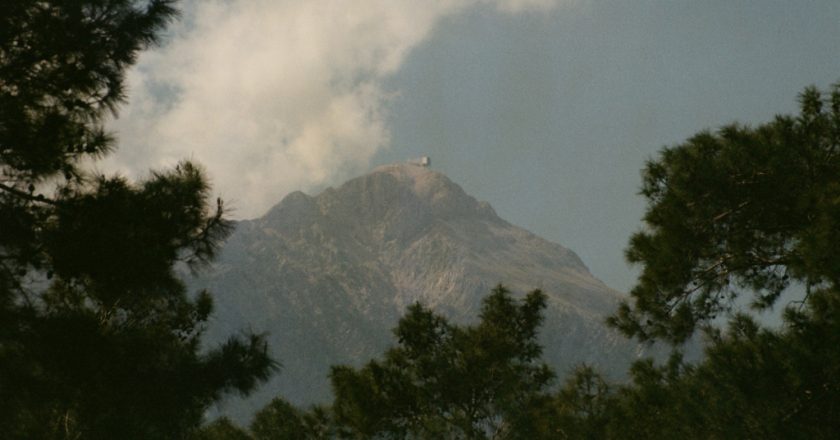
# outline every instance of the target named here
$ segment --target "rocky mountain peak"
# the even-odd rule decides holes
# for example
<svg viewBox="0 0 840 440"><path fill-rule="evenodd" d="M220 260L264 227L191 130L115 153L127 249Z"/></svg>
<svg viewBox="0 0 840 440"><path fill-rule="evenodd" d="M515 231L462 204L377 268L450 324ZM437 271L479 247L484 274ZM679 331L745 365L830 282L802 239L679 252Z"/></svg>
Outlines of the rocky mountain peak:
<svg viewBox="0 0 840 440"><path fill-rule="evenodd" d="M621 296L594 277L572 251L500 219L488 204L477 200L440 172L414 164L386 165L315 196L293 191L261 218L239 222L210 273L193 283L195 288L225 293L217 297L217 314L207 332L211 341L244 326L269 333L271 348L284 364L284 372L246 403L232 404L241 420L279 393L297 404L310 404L329 398L328 375L330 365L362 362L382 352L392 342L390 332L407 306L418 301L460 323L476 317L482 299L499 282L519 293L541 287L548 297L542 336L547 361L561 372L570 367L570 361L617 366L635 356L638 348L603 326L603 318L613 310Z"/></svg>
<svg viewBox="0 0 840 440"><path fill-rule="evenodd" d="M489 204L480 202L465 193L463 189L443 174L426 167L412 164L393 164L379 167L368 174L349 181L335 190L326 192L319 197L324 207L339 206L348 208L352 211L359 211L381 217L388 217L389 211L399 211L404 214L408 211L413 215L420 214L442 219L465 217L482 217L488 220L499 219Z"/></svg>
<svg viewBox="0 0 840 440"><path fill-rule="evenodd" d="M387 179L393 178L394 182L411 190L413 194L431 206L444 199L451 199L469 203L474 200L465 193L462 188L453 182L443 174L427 167L407 163L386 165L377 168L366 177L383 176Z"/></svg>
<svg viewBox="0 0 840 440"><path fill-rule="evenodd" d="M458 185L441 173L419 165L407 163L382 166L363 176L351 180L336 188L330 188L313 198L299 191L292 192L258 221L267 227L280 231L291 232L318 223L324 230L343 231L370 245L379 245L393 241L406 243L441 223L469 221L506 225L487 202L480 202L468 194Z"/></svg>

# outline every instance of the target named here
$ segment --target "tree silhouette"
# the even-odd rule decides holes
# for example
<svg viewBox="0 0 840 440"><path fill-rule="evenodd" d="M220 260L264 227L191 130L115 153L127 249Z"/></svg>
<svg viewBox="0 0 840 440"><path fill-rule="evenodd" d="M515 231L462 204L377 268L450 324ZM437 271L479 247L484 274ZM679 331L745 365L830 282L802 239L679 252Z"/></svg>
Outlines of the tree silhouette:
<svg viewBox="0 0 840 440"><path fill-rule="evenodd" d="M737 296L751 294L753 306L760 310L772 307L784 289L794 283L804 287L809 294L817 291L837 293L840 280L840 262L835 249L840 237L840 87L834 86L826 99L816 88L807 88L800 96L801 111L799 116L777 116L774 121L754 128L736 125L726 126L716 133L702 132L681 145L663 150L659 158L648 163L644 171L642 193L650 201L645 216L646 228L632 237L627 253L628 261L642 265L642 272L632 293L633 305L624 304L610 322L628 334L644 340L659 338L679 343L690 336L697 327L730 310Z"/></svg>
<svg viewBox="0 0 840 440"><path fill-rule="evenodd" d="M545 305L545 296L539 291L530 292L519 305L504 287L499 286L484 301L477 325L463 327L450 324L446 319L417 304L410 307L394 331L400 345L389 350L382 360L374 360L359 370L345 366L333 367L331 376L335 397L333 408L338 425L346 427L345 435L355 438L383 437L388 438L519 438L521 433L529 430L531 421L526 417L529 407L542 396L554 375L540 360L541 348L536 341L537 329L542 319L541 312Z"/></svg>
<svg viewBox="0 0 840 440"><path fill-rule="evenodd" d="M174 271L177 263L196 270L214 256L218 245L231 229L220 200L211 205L208 184L199 167L186 161L169 170L155 172L145 181L133 183L122 177L97 175L85 170L82 163L100 158L114 148L114 137L103 128L103 119L124 101L124 74L141 50L156 42L162 27L177 14L170 0L50 0L4 2L0 8L0 397L0 431L10 438L181 438L201 422L204 409L227 392L247 392L272 372L274 365L260 336L233 338L217 349L202 350L198 341L213 304L207 291L190 296Z"/></svg>
<svg viewBox="0 0 840 440"><path fill-rule="evenodd" d="M840 409L840 357L836 348L840 342L840 258L835 250L840 238L840 86L834 86L827 97L812 87L801 93L799 116L779 116L773 121L754 128L731 125L716 133L702 132L681 145L667 149L645 168L642 193L650 201L645 217L647 228L632 237L627 258L643 266L638 283L631 293L633 304L624 304L609 322L629 335L645 340L662 339L679 344L702 326L709 340L704 359L696 365L685 364L678 355L659 368L651 361L638 362L631 371L632 383L617 389L608 402L607 438L835 438L840 432L840 419L834 416ZM790 284L802 285L804 297L785 306L783 325L777 329L763 328L750 313L731 313L735 297L751 294L755 310L771 308ZM730 315L725 329L708 324L719 314Z"/></svg>

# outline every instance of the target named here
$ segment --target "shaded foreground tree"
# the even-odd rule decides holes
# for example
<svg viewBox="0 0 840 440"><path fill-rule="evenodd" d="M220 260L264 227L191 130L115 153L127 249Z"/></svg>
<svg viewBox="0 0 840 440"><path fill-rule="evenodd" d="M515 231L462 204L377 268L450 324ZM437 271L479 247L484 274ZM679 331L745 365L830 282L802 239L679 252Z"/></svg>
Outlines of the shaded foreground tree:
<svg viewBox="0 0 840 440"><path fill-rule="evenodd" d="M811 310L790 310L784 327L780 330L762 328L749 317L743 315L733 318L726 331L717 332L707 349L705 359L697 364L686 364L677 353L663 365L657 365L651 360L638 361L630 370L630 384L608 386L594 371L582 369L568 379L567 384L538 415L542 423L544 438L577 439L747 439L760 438L783 439L835 439L840 431L840 361L840 299L835 296L819 296L812 300Z"/></svg>
<svg viewBox="0 0 840 440"><path fill-rule="evenodd" d="M626 333L644 340L659 339L682 342L699 326L730 310L736 297L743 294L752 295L752 306L759 310L772 307L783 291L793 283L804 287L807 294L836 295L840 278L840 262L836 250L840 235L840 86L834 86L826 98L815 87L808 88L800 95L801 113L797 116L777 116L774 121L754 128L736 125L726 126L716 133L702 132L681 145L663 150L659 158L648 163L643 173L642 194L650 201L644 217L646 228L632 237L627 253L628 261L642 265L642 272L632 293L633 305L624 304L610 322Z"/></svg>
<svg viewBox="0 0 840 440"><path fill-rule="evenodd" d="M252 438L249 433L238 426L225 417L222 417L200 428L193 436L190 440L251 440Z"/></svg>
<svg viewBox="0 0 840 440"><path fill-rule="evenodd" d="M337 438L339 434L339 429L333 417L330 408L322 406L314 406L304 411L290 404L281 397L277 397L256 414L250 425L250 435L253 440L291 440L314 439Z"/></svg>
<svg viewBox="0 0 840 440"><path fill-rule="evenodd" d="M840 433L840 282L840 255L835 251L840 240L840 86L834 86L827 97L814 88L807 88L800 97L800 116L779 116L772 122L753 128L731 125L715 133L704 132L675 147L666 149L645 168L642 194L650 200L645 219L647 229L633 236L627 254L630 261L643 265L638 284L631 293L634 303L623 305L609 323L642 340L663 339L679 344L701 327L710 339L703 362L688 366L676 355L663 367L644 360L631 369L632 383L601 395L607 402L606 438L836 438ZM783 325L777 329L763 328L749 313L731 313L735 297L751 294L755 310L771 308L790 284L802 285L804 298L785 306ZM721 330L708 324L720 313L730 314L728 328ZM575 422L585 424L590 417L583 416Z"/></svg>
<svg viewBox="0 0 840 440"><path fill-rule="evenodd" d="M213 304L207 292L189 296L173 268L180 262L195 270L215 256L217 245L231 230L220 201L209 205L209 186L199 168L187 161L138 183L84 171L80 163L102 157L114 147L114 138L103 129L102 120L124 100L123 77L139 51L156 42L159 31L176 13L171 0L52 0L3 2L0 8L0 430L6 438L183 438L201 422L203 411L227 392L248 393L275 368L261 337L232 338L220 348L202 352L198 341Z"/></svg>
<svg viewBox="0 0 840 440"><path fill-rule="evenodd" d="M535 340L546 298L540 291L531 292L518 304L506 289L499 286L484 300L478 324L464 327L453 325L419 304L410 307L394 331L400 345L389 350L382 360L373 360L360 370L344 366L333 367L331 377L335 398L333 409L338 424L345 428L345 436L356 438L526 438L531 427L526 410L538 401L553 377L553 373L540 361L541 347Z"/></svg>
<svg viewBox="0 0 840 440"><path fill-rule="evenodd" d="M740 316L732 320L727 331L706 350L706 360L697 365L686 365L676 358L667 365L658 368L649 362L637 364L633 370L633 385L618 389L610 422L611 438L768 438L791 439L833 439L840 433L840 419L836 416L840 410L840 354L836 348L840 342L840 303L836 297L823 296L813 302L811 312L791 310L782 331L763 329L749 317Z"/></svg>

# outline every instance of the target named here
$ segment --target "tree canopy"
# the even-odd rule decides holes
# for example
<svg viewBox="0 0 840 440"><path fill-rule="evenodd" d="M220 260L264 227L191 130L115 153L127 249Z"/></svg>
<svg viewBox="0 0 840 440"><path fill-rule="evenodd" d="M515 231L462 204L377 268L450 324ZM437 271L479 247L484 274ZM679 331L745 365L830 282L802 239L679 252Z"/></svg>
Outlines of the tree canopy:
<svg viewBox="0 0 840 440"><path fill-rule="evenodd" d="M664 149L657 159L648 162L643 172L642 194L649 200L644 219L646 227L631 238L626 257L643 268L637 284L631 292L633 304L623 304L610 322L628 334L644 340L657 339L682 342L698 327L731 310L738 295L751 295L754 308L765 309L773 306L783 291L793 284L802 287L809 295L817 291L837 292L840 279L840 260L836 256L836 246L840 238L840 87L834 86L826 96L811 86L800 95L800 114L796 116L777 116L774 121L754 127L733 124L714 132L701 132L680 145Z"/></svg>
<svg viewBox="0 0 840 440"><path fill-rule="evenodd" d="M209 184L198 166L186 161L169 170L157 171L141 182L89 172L82 164L102 157L115 147L115 140L102 123L125 100L124 75L140 51L157 42L160 31L177 14L172 0L51 0L4 2L0 8L0 397L0 431L11 438L182 438L202 421L204 409L227 392L248 392L275 368L261 336L234 337L217 349L203 350L199 344L204 322L213 309L209 292L188 293L176 273L175 266L181 263L196 270L211 259L231 227L220 199L211 204Z"/></svg>
<svg viewBox="0 0 840 440"><path fill-rule="evenodd" d="M643 340L662 339L679 344L702 326L708 339L704 360L695 365L685 364L678 355L662 367L649 360L637 363L631 370L632 382L602 395L607 404L605 438L835 438L840 430L836 414L840 405L840 361L837 350L840 334L840 260L834 249L840 237L840 85L825 94L810 86L801 95L799 116L779 116L772 122L753 128L730 124L716 133L702 132L681 145L666 149L645 167L642 193L650 202L644 219L648 228L632 236L627 259L643 266L637 286L631 292L633 304L623 304L609 322L628 334ZM775 306L782 292L792 284L803 288L802 299L785 305L782 325L775 329L762 326L753 315L733 308L739 295L751 295L753 308L760 310ZM729 318L726 328L710 323L720 313ZM587 417L575 421L586 426Z"/></svg>
<svg viewBox="0 0 840 440"><path fill-rule="evenodd" d="M554 374L540 361L541 347L535 340L546 298L540 291L531 292L519 304L504 287L499 286L484 300L478 324L470 326L458 326L418 304L411 306L394 331L400 345L389 350L382 360L373 360L360 369L344 366L333 367L331 376L335 397L332 408L339 426L344 427L344 435L353 438L528 438L523 433L531 429L526 411L543 395Z"/></svg>

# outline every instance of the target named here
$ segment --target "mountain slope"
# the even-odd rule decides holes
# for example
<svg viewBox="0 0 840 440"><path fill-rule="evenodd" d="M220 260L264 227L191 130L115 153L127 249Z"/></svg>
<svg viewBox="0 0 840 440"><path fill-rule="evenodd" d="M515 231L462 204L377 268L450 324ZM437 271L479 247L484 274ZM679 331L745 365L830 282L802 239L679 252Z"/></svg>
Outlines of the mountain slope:
<svg viewBox="0 0 840 440"><path fill-rule="evenodd" d="M604 327L602 319L614 309L620 295L593 277L573 251L540 238L499 218L489 204L477 201L443 175L424 167L406 164L384 166L312 198L300 192L292 193L260 219L240 222L210 273L193 283L194 287L208 288L216 294L216 314L207 333L211 341L244 327L268 332L271 349L284 365L282 373L245 402L233 402L222 410L241 420L279 393L298 405L329 400L328 366L339 363L360 364L382 353L392 342L390 331L409 304L419 301L461 323L475 318L482 298L499 282L520 293L541 287L549 298L541 337L545 347L545 359L561 374L581 361L595 364L613 375L621 375L640 348Z"/></svg>

